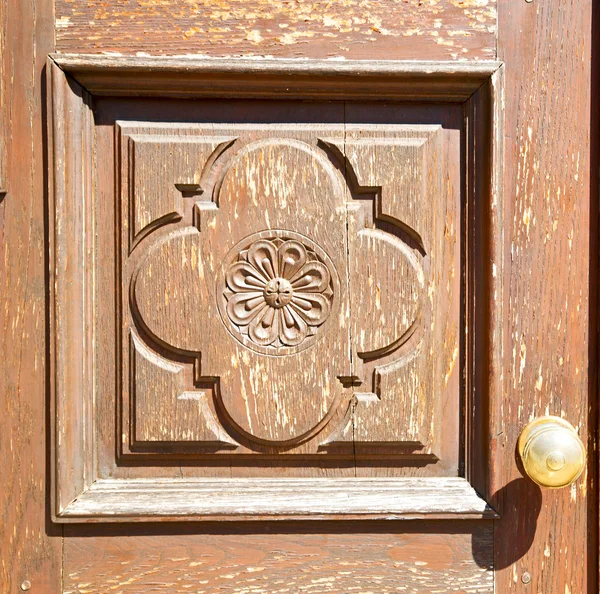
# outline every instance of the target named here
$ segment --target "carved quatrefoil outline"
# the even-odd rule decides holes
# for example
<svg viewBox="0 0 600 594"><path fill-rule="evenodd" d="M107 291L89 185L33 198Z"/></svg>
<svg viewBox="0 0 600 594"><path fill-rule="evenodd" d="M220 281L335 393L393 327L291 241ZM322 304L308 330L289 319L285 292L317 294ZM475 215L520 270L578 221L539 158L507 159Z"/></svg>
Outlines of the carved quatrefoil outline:
<svg viewBox="0 0 600 594"><path fill-rule="evenodd" d="M247 236L235 244L223 259L223 265L216 271L217 281L213 294L222 323L234 340L253 351L268 356L281 356L299 353L314 345L328 330L330 324L339 314L343 299L338 272L333 262L323 249L307 236L287 229L268 229ZM331 275L332 291L332 311L313 333L296 346L261 346L250 340L230 319L226 310L227 270L253 242L261 239L294 240L306 245L318 260L325 263ZM378 351L356 352L356 373L352 375L337 375L338 379L345 388L354 387L353 395L347 400L340 398L333 402L326 415L306 433L284 441L266 440L245 430L228 412L217 391L215 397L216 406L227 418L227 425L235 428L235 432L255 448L263 446L284 450L307 442L326 427L337 412L345 418L342 423L345 427L348 414L363 397L379 399L378 368L403 365L417 355L428 316L423 313L428 311L427 301L421 292L420 304L412 323L398 339ZM147 326L137 303L134 288L139 273L146 259L158 246L183 233L204 232L204 211L219 210L223 179L237 156L275 139L267 138L241 145L230 141L219 144L208 157L202 169L201 179L193 194L203 197L193 202L191 226L178 226L175 231L163 233L151 244L140 240L142 252L131 277L130 307L142 329L151 349L154 343L178 356L192 357L194 383L215 382L215 377L203 375L201 367L201 352L178 348L163 340ZM413 269L423 272L421 258L427 257L420 238L412 229L408 235L405 226L388 222L386 227L396 227L399 235L376 227L377 213L380 208L381 190L379 186L360 186L352 165L327 138L318 138L315 146L296 138L276 138L278 144L289 145L305 150L325 164L348 198L345 208L364 211L356 232L377 232L394 240ZM371 354L377 359L381 357L383 366L372 368L365 374L358 370L370 362ZM324 432L325 440L322 445L329 443L332 436L339 433L339 424L335 423ZM173 221L165 221L159 228L167 229ZM179 192L184 190L182 184L174 183ZM358 385L367 392L357 391ZM419 238L415 246L414 235Z"/></svg>
<svg viewBox="0 0 600 594"><path fill-rule="evenodd" d="M216 291L217 306L222 320L229 333L244 346L258 353L275 356L284 356L299 353L315 344L328 330L332 320L338 315L340 304L340 280L338 272L333 262L323 249L305 235L288 230L278 229L271 229L249 235L234 245L225 258L225 265L222 270ZM309 294L304 294L303 287L298 285L302 279L296 277L301 267L292 267L291 273L280 270L266 271L256 270L257 266L252 266L256 271L256 276L264 278L264 285L280 276L290 282L293 293L292 302L278 310L269 306L264 298L261 304L261 295L255 295L258 305L246 324L237 324L232 310L232 299L244 294L243 287L236 291L228 277L234 268L247 262L248 251L254 246L262 245L264 241L275 248L275 259L279 256L279 248L289 242L298 242L306 251L307 259L302 268L308 266L313 262L324 267L329 276L327 286L315 294L323 297L327 304L327 311L323 313L323 319L310 319L310 311L304 313L294 304L295 296L305 302ZM268 315L273 315L273 323L283 324L285 314L294 318L293 323L306 325L306 333L296 344L286 344L281 325L277 340L267 345L260 345L251 335L253 322L261 323ZM256 293L264 292L262 286Z"/></svg>

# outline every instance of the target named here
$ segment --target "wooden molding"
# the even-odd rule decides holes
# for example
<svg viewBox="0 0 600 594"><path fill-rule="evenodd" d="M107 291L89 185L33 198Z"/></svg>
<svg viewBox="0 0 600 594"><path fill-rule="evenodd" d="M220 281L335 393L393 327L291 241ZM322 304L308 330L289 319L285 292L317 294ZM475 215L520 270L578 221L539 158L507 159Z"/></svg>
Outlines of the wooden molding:
<svg viewBox="0 0 600 594"><path fill-rule="evenodd" d="M218 519L325 519L480 518L495 517L487 502L489 459L486 410L501 393L500 377L494 372L502 355L501 286L502 213L501 177L502 147L502 65L496 62L466 63L188 59L55 55L48 57L48 107L51 323L50 355L53 432L53 519L59 522L146 521ZM94 95L135 96L352 100L357 99L464 102L467 139L465 194L466 198L465 279L467 342L465 367L468 373L464 404L465 478L325 479L117 479L98 475L94 440L93 295L94 243L94 125L92 109ZM472 356L483 348L488 354L483 366Z"/></svg>
<svg viewBox="0 0 600 594"><path fill-rule="evenodd" d="M490 519L498 517L485 501L479 497L464 478L418 478L374 479L352 478L322 479L236 479L159 479L151 480L137 479L123 480L105 479L97 481L64 510L60 517L66 521L98 520L133 521L152 520L164 515L180 520L208 517L212 520L360 519L410 519L425 518L470 519L485 518Z"/></svg>
<svg viewBox="0 0 600 594"><path fill-rule="evenodd" d="M308 60L258 59L231 59L223 58L201 59L118 57L54 54L51 59L92 94L102 95L180 97L266 98L345 99L447 101L466 101L479 89L500 66L500 62L425 62Z"/></svg>
<svg viewBox="0 0 600 594"><path fill-rule="evenodd" d="M61 510L93 482L92 462L93 394L91 316L92 301L91 268L93 260L91 228L92 207L93 143L94 126L90 106L90 95L77 83L68 77L49 59L48 64L49 91L48 95L49 191L49 228L51 313L50 317L52 418L54 441L53 473L55 482L53 492L56 506Z"/></svg>

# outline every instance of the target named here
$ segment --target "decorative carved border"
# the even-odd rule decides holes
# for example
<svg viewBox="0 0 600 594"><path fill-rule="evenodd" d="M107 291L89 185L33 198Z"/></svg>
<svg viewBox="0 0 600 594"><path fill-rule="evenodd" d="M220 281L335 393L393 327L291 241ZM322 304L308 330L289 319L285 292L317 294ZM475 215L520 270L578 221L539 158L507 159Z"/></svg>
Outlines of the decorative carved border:
<svg viewBox="0 0 600 594"><path fill-rule="evenodd" d="M497 62L453 63L374 61L317 61L228 59L118 58L99 56L52 55L47 61L48 99L50 300L50 375L52 434L52 518L59 522L199 520L204 519L344 519L475 518L496 517L487 502L489 465L487 410L499 403L502 391L499 362L502 356L502 191L500 179L502 159L502 64ZM93 327L92 323L94 270L93 213L94 122L91 107L93 95L184 97L368 100L395 100L457 102L465 104L466 192L464 255L465 326L470 330L464 337L464 427L465 459L464 478L298 479L114 479L97 477L94 436Z"/></svg>

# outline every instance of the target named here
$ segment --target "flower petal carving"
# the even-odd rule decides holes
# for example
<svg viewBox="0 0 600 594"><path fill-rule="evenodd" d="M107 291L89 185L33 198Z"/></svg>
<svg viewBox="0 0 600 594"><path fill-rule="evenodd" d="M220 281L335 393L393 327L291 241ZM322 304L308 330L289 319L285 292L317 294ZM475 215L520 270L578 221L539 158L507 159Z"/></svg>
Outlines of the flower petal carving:
<svg viewBox="0 0 600 594"><path fill-rule="evenodd" d="M291 280L292 287L297 291L302 292L314 292L321 293L326 290L330 283L330 273L326 266L320 262L310 262L303 266L299 271Z"/></svg>
<svg viewBox="0 0 600 594"><path fill-rule="evenodd" d="M294 346L301 343L308 334L308 325L289 305L281 310L282 323L281 330L281 339L283 343L290 346Z"/></svg>
<svg viewBox="0 0 600 594"><path fill-rule="evenodd" d="M265 239L266 231L245 249L240 250L225 272L225 287L223 298L226 302L225 311L229 319L235 326L234 331L239 334L243 342L248 340L256 345L275 350L298 346L307 338L314 335L326 321L330 313L334 295L331 272L321 256L298 240L277 236Z"/></svg>
<svg viewBox="0 0 600 594"><path fill-rule="evenodd" d="M294 295L291 302L291 306L309 325L318 325L323 323L329 315L330 311L330 301L322 294L305 292L298 295Z"/></svg>
<svg viewBox="0 0 600 594"><path fill-rule="evenodd" d="M241 326L249 324L251 320L255 318L267 306L262 296L262 292L241 292L233 295L228 302L227 307L227 313L234 323Z"/></svg>
<svg viewBox="0 0 600 594"><path fill-rule="evenodd" d="M249 335L253 341L262 346L266 346L272 344L278 338L279 332L279 324L280 312L271 307L265 306L254 318L249 325Z"/></svg>
<svg viewBox="0 0 600 594"><path fill-rule="evenodd" d="M227 272L226 279L227 285L233 292L258 291L262 291L268 281L252 266L246 262L236 262Z"/></svg>
<svg viewBox="0 0 600 594"><path fill-rule="evenodd" d="M299 242L295 240L288 240L281 245L278 250L279 269L281 277L291 280L293 279L298 269L299 269L304 265L307 260L307 253L305 247Z"/></svg>
<svg viewBox="0 0 600 594"><path fill-rule="evenodd" d="M271 242L267 240L258 240L252 244L248 250L247 259L248 263L260 274L268 281L275 278L279 275L279 270L277 252L277 247Z"/></svg>

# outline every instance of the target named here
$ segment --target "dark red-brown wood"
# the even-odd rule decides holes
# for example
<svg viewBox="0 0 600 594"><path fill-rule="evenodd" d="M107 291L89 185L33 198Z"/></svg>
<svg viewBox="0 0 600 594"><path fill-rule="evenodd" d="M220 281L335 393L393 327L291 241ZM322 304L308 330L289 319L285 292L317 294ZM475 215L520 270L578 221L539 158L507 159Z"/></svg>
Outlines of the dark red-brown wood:
<svg viewBox="0 0 600 594"><path fill-rule="evenodd" d="M590 167L591 3L515 2L508 0L499 3L498 57L506 63L506 134L504 190L509 210L505 219L505 258L511 262L504 284L507 316L503 368L504 397L492 411L498 427L492 437L497 461L493 470L493 483L504 518L497 523L497 540L503 543L531 540L531 547L517 559L511 558L510 546L502 545L496 549L496 583L499 592L595 592L595 550L587 550L596 527L588 524L588 481L585 477L569 489L554 491L532 489L531 485L519 480L519 471L515 463L515 443L520 430L530 419L548 413L566 417L587 439L589 373L595 374L596 361L588 359L590 351L590 261L590 229ZM525 586L521 578L528 571L532 581Z"/></svg>
<svg viewBox="0 0 600 594"><path fill-rule="evenodd" d="M2 62L0 87L0 276L2 303L0 310L0 356L2 360L0 375L0 457L2 461L2 486L0 490L0 591L11 594L22 591L21 585L31 584L32 591L53 594L61 592L62 566L62 530L48 521L49 484L48 459L49 432L47 336L47 300L48 292L45 223L46 219L45 98L45 55L54 50L53 5L49 0L31 2L3 2L0 8L0 55Z"/></svg>

